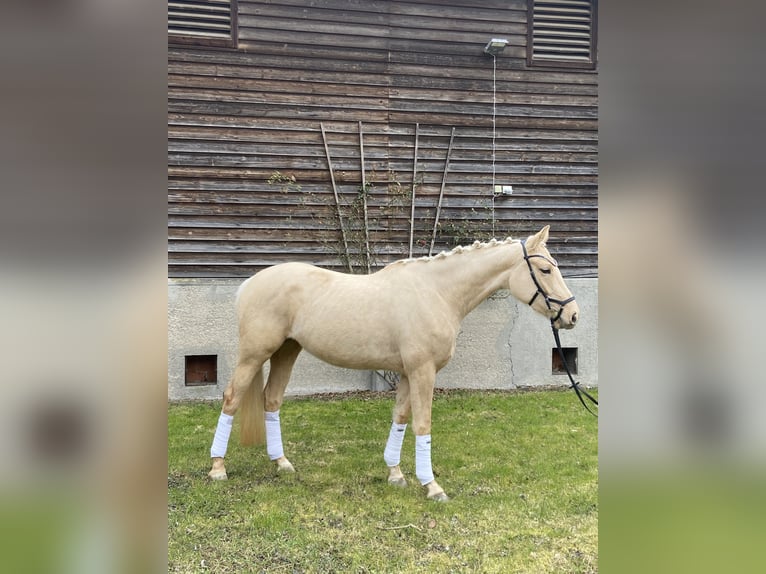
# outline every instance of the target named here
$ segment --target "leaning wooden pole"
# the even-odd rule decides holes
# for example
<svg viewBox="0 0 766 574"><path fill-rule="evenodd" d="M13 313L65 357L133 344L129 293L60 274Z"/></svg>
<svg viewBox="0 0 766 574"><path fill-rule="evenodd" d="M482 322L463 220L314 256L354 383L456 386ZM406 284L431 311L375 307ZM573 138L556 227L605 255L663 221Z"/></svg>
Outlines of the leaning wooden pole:
<svg viewBox="0 0 766 574"><path fill-rule="evenodd" d="M337 190L331 158L327 141L325 129L323 123L320 121L320 126L327 162L334 196L335 200L336 210L346 257L346 262L349 273L353 273L346 231L343 222L338 191Z"/></svg>
<svg viewBox="0 0 766 574"><path fill-rule="evenodd" d="M440 192L437 207L433 229L432 237L428 255L431 256L433 252L439 221L443 198L449 166L450 158L454 139L455 127L452 127L451 134L449 142Z"/></svg>
<svg viewBox="0 0 766 574"><path fill-rule="evenodd" d="M417 169L418 151L419 123L415 123L415 130L414 146L413 169L412 185L411 196L411 214L410 223L409 246L409 258L413 256L414 225L415 219L415 213L416 179Z"/></svg>
<svg viewBox="0 0 766 574"><path fill-rule="evenodd" d="M367 202L367 188L363 138L363 129L362 122L359 120L359 136L360 154L361 176L361 192L363 204L364 231L365 237L365 250L366 270L369 275L371 272L371 257L369 233L368 213Z"/></svg>

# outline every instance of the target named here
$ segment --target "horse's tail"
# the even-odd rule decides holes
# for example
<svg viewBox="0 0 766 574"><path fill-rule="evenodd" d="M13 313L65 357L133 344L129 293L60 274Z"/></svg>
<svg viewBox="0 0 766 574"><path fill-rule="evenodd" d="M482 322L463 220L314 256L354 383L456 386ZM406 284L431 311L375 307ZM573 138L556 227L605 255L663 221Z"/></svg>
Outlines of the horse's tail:
<svg viewBox="0 0 766 574"><path fill-rule="evenodd" d="M263 369L259 368L251 383L245 392L240 403L241 421L240 439L242 445L260 445L265 444L264 399Z"/></svg>

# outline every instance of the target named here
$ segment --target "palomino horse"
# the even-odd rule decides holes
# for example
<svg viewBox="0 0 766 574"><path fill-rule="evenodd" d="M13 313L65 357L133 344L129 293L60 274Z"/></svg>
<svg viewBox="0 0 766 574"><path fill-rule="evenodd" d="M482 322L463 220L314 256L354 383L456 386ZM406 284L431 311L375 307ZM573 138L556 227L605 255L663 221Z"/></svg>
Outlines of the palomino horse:
<svg viewBox="0 0 766 574"><path fill-rule="evenodd" d="M432 500L447 500L447 496L434 479L431 463L431 409L436 373L446 365L454 353L456 339L462 319L497 289L508 288L515 297L552 321L556 328L572 329L578 318L578 307L545 245L549 230L548 225L525 241L512 240L479 242L431 257L399 260L370 275L343 274L300 263L287 263L267 268L244 282L238 291L239 359L226 393L211 451L212 465L210 479L227 479L224 460L235 411L242 407L241 435L243 444L263 444L265 438L267 453L280 470L295 470L283 453L279 411L294 363L302 349L331 364L347 368L391 370L400 374L391 428L383 457L389 468L388 483L399 486L407 485L399 466L402 442L410 414L416 439L416 475ZM262 366L270 359L270 374L264 388Z"/></svg>

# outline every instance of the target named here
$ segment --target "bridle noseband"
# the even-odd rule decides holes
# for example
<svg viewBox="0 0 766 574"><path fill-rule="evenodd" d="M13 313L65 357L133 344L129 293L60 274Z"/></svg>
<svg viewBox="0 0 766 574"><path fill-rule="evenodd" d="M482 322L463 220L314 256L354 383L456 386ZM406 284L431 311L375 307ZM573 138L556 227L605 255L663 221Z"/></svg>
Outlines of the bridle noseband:
<svg viewBox="0 0 766 574"><path fill-rule="evenodd" d="M543 259L555 267L559 267L556 262L542 255L538 254L529 255L526 249L525 241L521 240L523 256L526 262L532 279L536 287L536 291L527 304L531 306L538 296L542 295L548 309L552 310L551 302L559 305L558 313L550 321L557 349L562 363L570 381L570 386L576 393L578 398L587 411L593 415L598 416L587 405L584 400L582 395L584 395L594 404L598 407L598 401L585 390L579 387L580 383L574 381L562 348L558 331L554 324L560 317L565 306L575 300L574 296L561 300L549 297L539 282L530 261L531 258L538 257Z"/></svg>
<svg viewBox="0 0 766 574"><path fill-rule="evenodd" d="M552 310L551 303L559 304L559 309L557 315L551 319L552 323L559 319L565 306L575 300L574 295L565 300L561 300L551 297L544 291L537 278L530 261L533 257L538 257L543 259L555 267L558 267L557 263L540 254L535 254L529 255L526 249L525 242L523 239L521 243L524 260L526 261L531 277L536 287L536 291L527 304L531 306L538 296L542 295L548 310Z"/></svg>

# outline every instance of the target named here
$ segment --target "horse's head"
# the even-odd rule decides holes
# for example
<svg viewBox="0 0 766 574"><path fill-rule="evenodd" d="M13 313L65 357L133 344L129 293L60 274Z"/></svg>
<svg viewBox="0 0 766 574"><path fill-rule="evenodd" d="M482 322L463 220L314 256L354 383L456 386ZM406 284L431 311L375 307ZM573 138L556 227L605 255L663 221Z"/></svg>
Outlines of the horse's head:
<svg viewBox="0 0 766 574"><path fill-rule="evenodd" d="M545 226L542 230L521 242L523 258L512 270L509 287L513 295L520 300L529 304L536 311L553 321L553 326L558 329L570 329L574 327L580 315L579 308L570 291L564 281L557 264L546 248L549 226Z"/></svg>

